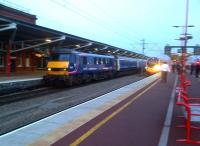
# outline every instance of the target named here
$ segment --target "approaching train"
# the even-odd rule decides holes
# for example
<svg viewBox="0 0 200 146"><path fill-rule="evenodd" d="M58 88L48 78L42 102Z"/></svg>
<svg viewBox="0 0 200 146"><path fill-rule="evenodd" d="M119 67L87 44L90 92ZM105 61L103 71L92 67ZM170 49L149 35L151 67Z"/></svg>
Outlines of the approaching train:
<svg viewBox="0 0 200 146"><path fill-rule="evenodd" d="M161 63L160 59L159 59L155 57L151 58L147 60L145 69L146 73L151 75L152 74L158 73L160 70L160 64L161 66L160 62Z"/></svg>
<svg viewBox="0 0 200 146"><path fill-rule="evenodd" d="M83 82L88 82L92 80L96 80L104 78L111 78L119 74L123 74L137 72L143 67L144 69L145 65L145 60L138 59L126 57L107 55L102 55L86 53L78 52L71 49L59 48L61 49L55 49L51 54L50 60L48 61L47 68L47 73L44 77L44 79L45 83L50 84L59 84L62 82L67 85L78 84L82 83Z"/></svg>

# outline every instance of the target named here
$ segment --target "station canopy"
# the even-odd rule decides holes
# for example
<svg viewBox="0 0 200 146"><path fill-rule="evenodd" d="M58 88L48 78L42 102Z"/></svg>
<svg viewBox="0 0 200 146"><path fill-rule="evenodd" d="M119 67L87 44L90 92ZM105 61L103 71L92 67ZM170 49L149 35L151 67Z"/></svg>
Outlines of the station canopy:
<svg viewBox="0 0 200 146"><path fill-rule="evenodd" d="M40 50L44 50L47 48L63 48L76 49L77 51L91 53L99 54L116 55L124 56L143 59L148 59L149 57L131 51L116 47L106 44L79 37L55 30L40 26L20 21L15 20L1 16L0 17L0 44L12 42L13 46L15 46L16 47L11 47L11 53L17 52L19 51L31 49ZM1 48L0 50L3 51Z"/></svg>

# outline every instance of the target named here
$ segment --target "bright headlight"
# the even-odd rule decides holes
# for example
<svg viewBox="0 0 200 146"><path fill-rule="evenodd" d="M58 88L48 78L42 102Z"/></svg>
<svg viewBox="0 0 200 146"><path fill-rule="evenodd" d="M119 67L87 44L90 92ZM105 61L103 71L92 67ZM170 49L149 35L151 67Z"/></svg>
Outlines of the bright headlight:
<svg viewBox="0 0 200 146"><path fill-rule="evenodd" d="M51 71L51 68L48 68L48 71Z"/></svg>
<svg viewBox="0 0 200 146"><path fill-rule="evenodd" d="M160 71L160 66L159 65L155 65L153 68L153 70L158 71Z"/></svg>

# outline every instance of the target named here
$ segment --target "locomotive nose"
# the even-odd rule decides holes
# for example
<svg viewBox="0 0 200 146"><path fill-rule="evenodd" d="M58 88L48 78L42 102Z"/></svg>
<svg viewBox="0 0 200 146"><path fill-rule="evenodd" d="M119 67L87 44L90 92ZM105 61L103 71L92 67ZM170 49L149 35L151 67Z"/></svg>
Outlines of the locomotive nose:
<svg viewBox="0 0 200 146"><path fill-rule="evenodd" d="M47 67L50 68L68 68L69 64L69 62L67 61L49 61Z"/></svg>
<svg viewBox="0 0 200 146"><path fill-rule="evenodd" d="M67 61L49 61L47 66L48 70L47 74L50 75L66 75L69 65L69 62Z"/></svg>

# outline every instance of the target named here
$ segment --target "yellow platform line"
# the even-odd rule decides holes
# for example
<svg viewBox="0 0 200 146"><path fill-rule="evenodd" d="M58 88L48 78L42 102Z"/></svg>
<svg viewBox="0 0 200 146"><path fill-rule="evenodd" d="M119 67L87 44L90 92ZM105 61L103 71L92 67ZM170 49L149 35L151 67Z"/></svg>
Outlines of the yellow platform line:
<svg viewBox="0 0 200 146"><path fill-rule="evenodd" d="M90 129L80 137L74 141L74 142L69 145L71 146L77 146L83 141L87 138L98 129L110 120L119 113L127 107L132 103L143 94L146 92L156 84L157 84L158 80L157 81L147 88L132 99L128 102L119 108L111 114L105 118L93 127Z"/></svg>

